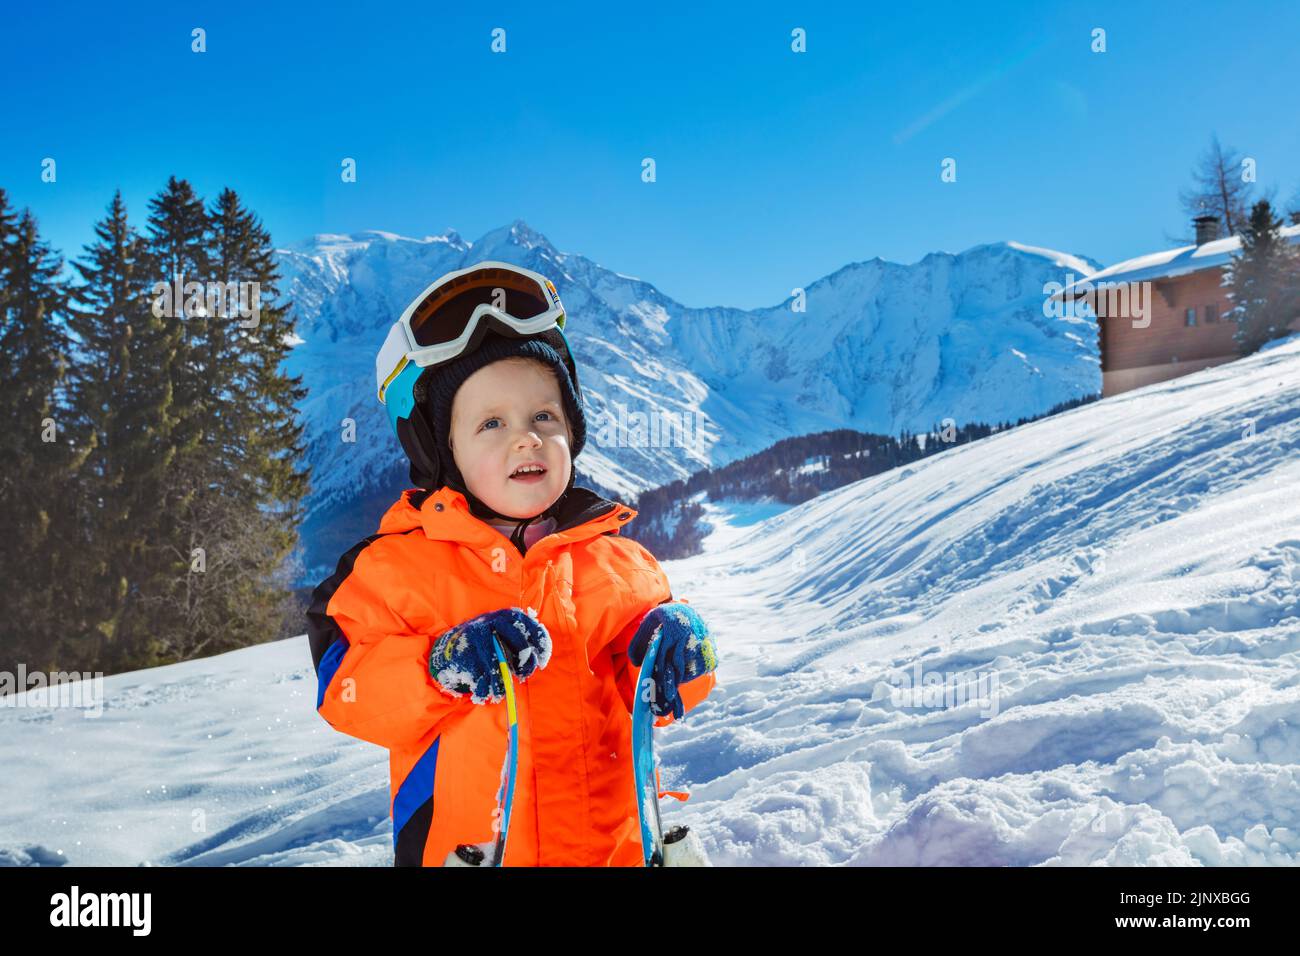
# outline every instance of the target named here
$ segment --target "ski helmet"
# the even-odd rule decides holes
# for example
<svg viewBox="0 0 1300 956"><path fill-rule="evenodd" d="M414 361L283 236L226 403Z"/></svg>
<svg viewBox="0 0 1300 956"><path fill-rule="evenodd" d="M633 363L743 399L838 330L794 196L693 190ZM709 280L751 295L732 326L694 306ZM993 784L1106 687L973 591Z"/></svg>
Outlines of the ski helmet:
<svg viewBox="0 0 1300 956"><path fill-rule="evenodd" d="M468 376L490 362L514 356L536 359L551 367L558 381L573 434L571 457L576 457L585 442L585 423L576 366L563 331L566 316L555 286L541 274L500 261L486 261L443 275L413 299L392 327L376 360L377 387L391 424L410 461L410 478L416 484L431 490L445 484L463 493L479 516L518 520L495 512L470 494L447 446L451 397ZM573 486L573 468L566 492Z"/></svg>

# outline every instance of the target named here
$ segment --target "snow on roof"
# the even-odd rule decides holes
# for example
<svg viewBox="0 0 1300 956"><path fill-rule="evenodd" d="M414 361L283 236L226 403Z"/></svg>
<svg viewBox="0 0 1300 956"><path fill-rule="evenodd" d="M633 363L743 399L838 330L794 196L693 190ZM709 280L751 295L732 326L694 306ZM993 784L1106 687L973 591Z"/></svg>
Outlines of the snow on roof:
<svg viewBox="0 0 1300 956"><path fill-rule="evenodd" d="M1082 277L1051 298L1057 299L1074 298L1070 291L1086 282L1088 292L1100 282L1129 282L1151 280L1182 275L1214 267L1226 266L1233 255L1239 251L1241 243L1238 234L1226 238L1214 240L1199 246L1191 245L1149 254L1124 261L1088 276ZM1300 244L1300 224L1281 228L1280 234L1291 243Z"/></svg>

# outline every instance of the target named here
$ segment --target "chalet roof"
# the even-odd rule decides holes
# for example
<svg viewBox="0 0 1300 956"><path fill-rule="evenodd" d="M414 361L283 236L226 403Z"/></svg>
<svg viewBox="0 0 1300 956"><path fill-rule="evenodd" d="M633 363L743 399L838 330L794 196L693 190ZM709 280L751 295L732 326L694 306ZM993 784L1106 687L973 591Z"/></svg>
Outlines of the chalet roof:
<svg viewBox="0 0 1300 956"><path fill-rule="evenodd" d="M1088 282L1090 289L1102 282L1132 282L1162 279L1228 265L1231 257L1240 250L1240 236L1234 235L1199 245L1190 245L1141 256L1124 261L1077 280L1052 298L1073 299L1072 290ZM1285 226L1279 231L1290 243L1300 245L1300 225Z"/></svg>

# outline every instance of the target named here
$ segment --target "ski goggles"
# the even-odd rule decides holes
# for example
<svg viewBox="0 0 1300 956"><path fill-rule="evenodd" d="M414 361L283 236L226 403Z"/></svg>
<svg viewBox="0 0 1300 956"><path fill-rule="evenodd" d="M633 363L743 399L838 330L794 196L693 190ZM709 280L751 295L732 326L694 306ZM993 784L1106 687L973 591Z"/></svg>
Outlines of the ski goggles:
<svg viewBox="0 0 1300 956"><path fill-rule="evenodd" d="M565 327L565 312L553 282L536 272L502 262L488 261L442 276L414 299L392 327L375 361L379 401L384 404L395 430L398 419L408 417L414 405L413 385L425 368L452 360L475 348L489 329L516 336L527 336Z"/></svg>

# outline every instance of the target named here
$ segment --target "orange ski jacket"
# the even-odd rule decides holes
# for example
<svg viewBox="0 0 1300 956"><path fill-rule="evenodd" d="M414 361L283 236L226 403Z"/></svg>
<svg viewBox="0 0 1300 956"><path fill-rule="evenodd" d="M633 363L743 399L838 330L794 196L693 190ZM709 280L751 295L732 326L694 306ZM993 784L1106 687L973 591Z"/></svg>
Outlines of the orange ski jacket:
<svg viewBox="0 0 1300 956"><path fill-rule="evenodd" d="M428 672L428 657L433 641L454 626L487 611L520 606L544 624L554 645L548 665L515 685L519 735L517 778L504 866L642 866L642 855L633 779L630 717L637 674L625 652L646 612L674 599L665 573L645 547L618 533L637 512L576 485L565 497L554 530L521 553L506 536L470 513L464 494L444 487L434 492L408 489L383 517L378 531L341 556L336 573L316 587L308 615L310 644L318 679L317 711L336 730L390 750L390 800L396 865L441 866L458 844L493 841L492 819L508 744L505 702L479 704L445 695ZM678 687L686 712L702 701L716 684L711 671ZM656 719L655 727L672 723L670 715ZM688 793L659 790L685 801Z"/></svg>

